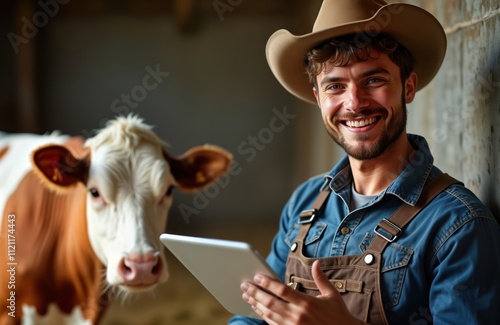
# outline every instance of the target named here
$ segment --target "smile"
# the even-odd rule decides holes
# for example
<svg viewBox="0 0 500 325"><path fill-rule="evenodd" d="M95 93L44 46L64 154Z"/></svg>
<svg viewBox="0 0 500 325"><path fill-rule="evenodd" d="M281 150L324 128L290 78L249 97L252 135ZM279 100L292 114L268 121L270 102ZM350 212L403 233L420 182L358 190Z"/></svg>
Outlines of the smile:
<svg viewBox="0 0 500 325"><path fill-rule="evenodd" d="M374 117L372 117L370 118L362 120L348 121L345 122L345 124L349 127L354 128L358 128L367 126L373 124L378 119Z"/></svg>

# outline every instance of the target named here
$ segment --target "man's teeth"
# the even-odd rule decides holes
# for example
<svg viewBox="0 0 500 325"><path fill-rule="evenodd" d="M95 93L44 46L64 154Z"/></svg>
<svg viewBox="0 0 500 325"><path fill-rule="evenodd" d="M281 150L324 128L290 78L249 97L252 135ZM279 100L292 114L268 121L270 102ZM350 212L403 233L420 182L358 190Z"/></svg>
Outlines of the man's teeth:
<svg viewBox="0 0 500 325"><path fill-rule="evenodd" d="M349 127L356 127L354 128L363 127L372 124L376 121L376 118L373 117L368 119L362 120L350 121L346 121L346 125Z"/></svg>

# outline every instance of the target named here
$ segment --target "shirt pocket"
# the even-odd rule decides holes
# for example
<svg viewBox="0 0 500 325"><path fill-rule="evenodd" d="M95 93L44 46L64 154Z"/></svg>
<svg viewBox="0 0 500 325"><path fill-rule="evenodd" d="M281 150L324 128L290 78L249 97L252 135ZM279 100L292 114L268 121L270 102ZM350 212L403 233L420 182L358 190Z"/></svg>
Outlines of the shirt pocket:
<svg viewBox="0 0 500 325"><path fill-rule="evenodd" d="M381 267L381 277L380 281L383 304L384 308L390 308L395 306L399 303L407 269L414 252L413 250L394 242L386 246L385 250L383 252L383 261ZM370 242L377 235L368 233L359 247L363 251L367 249Z"/></svg>
<svg viewBox="0 0 500 325"><path fill-rule="evenodd" d="M304 241L303 254L308 257L317 257L317 252L319 247L320 239L326 228L328 224L321 222L316 221L311 227L308 232ZM290 247L295 243L297 236L302 225L300 224L294 224L292 228L286 233L285 240L286 244Z"/></svg>

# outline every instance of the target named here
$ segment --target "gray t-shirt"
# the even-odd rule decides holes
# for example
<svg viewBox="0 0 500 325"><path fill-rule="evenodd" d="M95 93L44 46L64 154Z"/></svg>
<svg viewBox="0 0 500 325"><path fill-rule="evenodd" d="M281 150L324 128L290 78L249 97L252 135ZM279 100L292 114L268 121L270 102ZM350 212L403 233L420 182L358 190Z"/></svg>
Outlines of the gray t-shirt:
<svg viewBox="0 0 500 325"><path fill-rule="evenodd" d="M357 193L354 188L354 183L352 183L351 188L351 198L349 206L351 212L369 202L376 197L376 195L370 196Z"/></svg>

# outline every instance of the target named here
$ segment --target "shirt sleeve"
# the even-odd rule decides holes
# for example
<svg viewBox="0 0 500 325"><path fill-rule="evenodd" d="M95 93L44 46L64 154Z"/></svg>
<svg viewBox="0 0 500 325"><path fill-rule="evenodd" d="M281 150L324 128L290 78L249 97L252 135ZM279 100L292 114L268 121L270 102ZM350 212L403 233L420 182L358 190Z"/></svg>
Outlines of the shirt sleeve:
<svg viewBox="0 0 500 325"><path fill-rule="evenodd" d="M432 261L430 299L430 311L434 324L455 324L459 319L461 324L470 324L491 325L500 323L500 232L498 224L490 218L477 217L468 222L454 232L443 244Z"/></svg>
<svg viewBox="0 0 500 325"><path fill-rule="evenodd" d="M228 325L263 325L267 324L265 321L253 318L246 317L237 315L230 319Z"/></svg>

